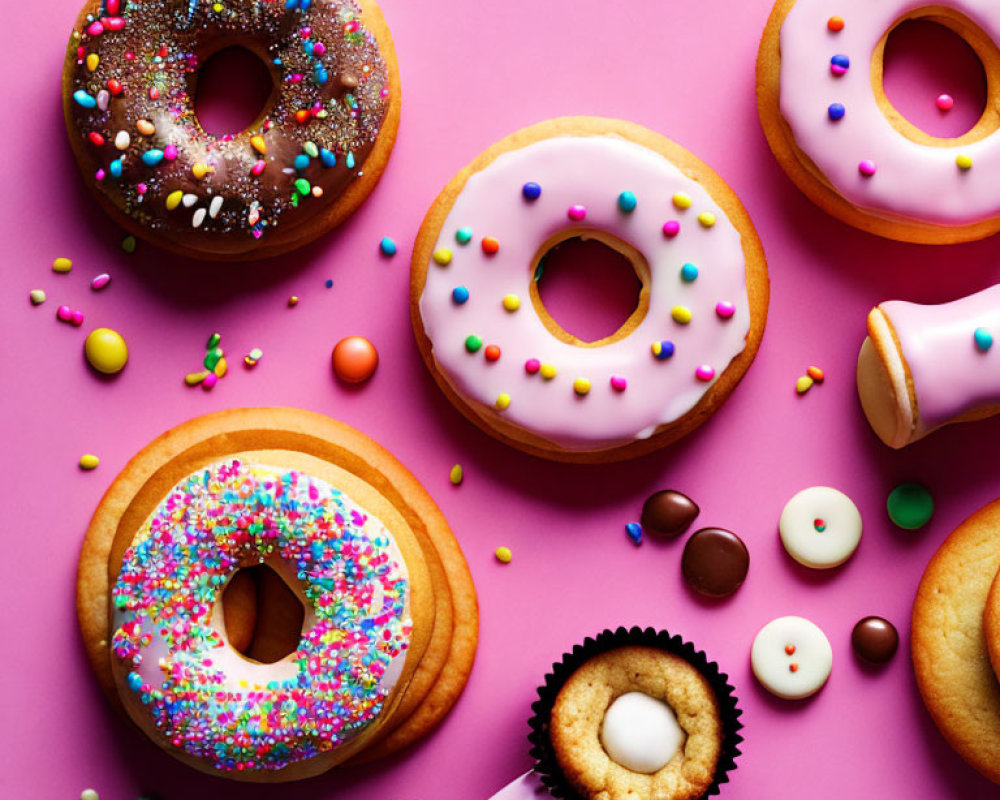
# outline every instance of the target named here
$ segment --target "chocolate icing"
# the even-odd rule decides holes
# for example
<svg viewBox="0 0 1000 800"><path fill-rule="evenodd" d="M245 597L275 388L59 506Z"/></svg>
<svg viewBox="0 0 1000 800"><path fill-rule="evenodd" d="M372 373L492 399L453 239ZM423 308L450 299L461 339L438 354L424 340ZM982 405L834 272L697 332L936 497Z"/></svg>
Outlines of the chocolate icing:
<svg viewBox="0 0 1000 800"><path fill-rule="evenodd" d="M387 68L372 34L360 25L360 10L352 0L281 0L226 0L215 4L198 0L104 0L90 5L71 37L65 66L67 126L85 176L104 175L92 187L102 199L148 229L154 239L181 239L205 253L244 251L251 257L255 242L277 226L294 226L314 217L335 201L359 175L379 133L389 105ZM196 118L193 104L199 65L214 53L229 46L242 46L258 54L270 69L275 87L259 119L238 135L216 138L203 131ZM149 150L164 150L169 144L177 147L177 158L149 165L141 159ZM193 197L167 211L167 197L177 192ZM122 151L114 143L120 130L129 133L130 144ZM152 123L156 132L143 136L136 127L140 119ZM197 163L212 169L199 180L191 169ZM251 137L263 136L266 155L252 145ZM121 177L113 176L111 164L121 158ZM120 81L121 93L110 93L108 81ZM295 158L306 154L309 163L296 169ZM261 174L251 172L258 159L266 163ZM222 206L211 213L215 197L223 197ZM92 132L104 137L103 145L91 141ZM97 55L93 72L87 58Z"/></svg>

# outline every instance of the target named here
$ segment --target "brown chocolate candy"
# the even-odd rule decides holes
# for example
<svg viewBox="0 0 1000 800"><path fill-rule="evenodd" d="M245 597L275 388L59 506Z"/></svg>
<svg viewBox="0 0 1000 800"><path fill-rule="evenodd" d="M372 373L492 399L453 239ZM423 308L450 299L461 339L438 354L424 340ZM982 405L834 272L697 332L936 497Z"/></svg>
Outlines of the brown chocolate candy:
<svg viewBox="0 0 1000 800"><path fill-rule="evenodd" d="M642 527L648 534L668 538L676 538L688 529L700 512L699 507L687 496L674 490L662 490L651 495L644 503L641 516Z"/></svg>
<svg viewBox="0 0 1000 800"><path fill-rule="evenodd" d="M898 648L899 638L896 628L886 619L875 616L870 616L862 619L854 626L851 639L854 651L858 657L867 662L874 664L881 664L889 661L893 656Z"/></svg>
<svg viewBox="0 0 1000 800"><path fill-rule="evenodd" d="M681 562L682 574L689 586L697 592L712 597L725 597L735 592L745 580L749 566L749 553L743 541L735 534L725 529L705 528L697 531L686 541Z"/></svg>

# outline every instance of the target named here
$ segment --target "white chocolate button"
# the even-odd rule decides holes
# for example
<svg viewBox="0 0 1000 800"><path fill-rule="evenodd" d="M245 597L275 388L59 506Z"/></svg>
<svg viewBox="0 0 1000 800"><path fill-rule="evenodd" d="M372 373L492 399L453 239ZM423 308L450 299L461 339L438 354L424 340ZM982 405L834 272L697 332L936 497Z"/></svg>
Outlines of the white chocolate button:
<svg viewBox="0 0 1000 800"><path fill-rule="evenodd" d="M629 692L614 700L605 713L600 735L603 747L611 759L625 768L639 773L652 774L663 768L679 750L685 737L671 708L662 701L640 692Z"/></svg>
<svg viewBox="0 0 1000 800"><path fill-rule="evenodd" d="M856 506L844 493L829 487L816 486L801 491L789 500L780 515L779 530L782 543L791 557L805 566L818 569L825 569L838 566L850 558L859 544L862 532L862 518Z"/></svg>
<svg viewBox="0 0 1000 800"><path fill-rule="evenodd" d="M800 699L810 696L820 690L828 679L832 669L833 655L831 646L826 636L818 626L803 617L795 616L786 616L775 619L763 627L755 637L751 650L751 665L755 676L762 686L774 695L787 699Z"/></svg>

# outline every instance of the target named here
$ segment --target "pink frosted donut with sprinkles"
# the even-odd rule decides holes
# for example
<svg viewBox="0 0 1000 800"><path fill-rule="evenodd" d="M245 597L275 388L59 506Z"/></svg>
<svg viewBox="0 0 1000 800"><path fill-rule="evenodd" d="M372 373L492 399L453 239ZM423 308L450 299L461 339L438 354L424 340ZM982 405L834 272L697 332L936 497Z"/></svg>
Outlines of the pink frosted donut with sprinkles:
<svg viewBox="0 0 1000 800"><path fill-rule="evenodd" d="M131 541L112 591L111 655L116 681L127 711L159 742L210 771L278 774L290 766L347 748L380 717L401 673L411 633L408 575L402 557L387 529L327 482L293 470L229 461L202 468L173 487ZM246 657L229 642L219 595L239 569L261 563L269 564L298 595L305 609L301 638L293 654L266 665Z"/></svg>
<svg viewBox="0 0 1000 800"><path fill-rule="evenodd" d="M853 226L892 239L920 243L953 243L984 238L1000 230L1000 186L994 178L1000 163L1000 22L994 0L944 0L938 3L858 0L777 0L762 37L757 62L757 97L761 122L771 148L783 169L808 197L827 212ZM904 21L927 18L954 31L970 45L983 64L987 78L987 99L983 115L972 129L958 138L935 138L911 123L891 105L883 86L883 58L888 35ZM941 96L938 107L950 108L951 97Z"/></svg>
<svg viewBox="0 0 1000 800"><path fill-rule="evenodd" d="M411 271L411 314L417 341L428 367L447 397L473 422L509 444L536 455L564 461L606 461L639 455L678 439L705 421L731 393L756 355L766 323L768 282L764 253L749 217L733 191L704 163L668 139L630 122L589 117L553 119L518 132L489 148L450 182L427 213L414 249ZM596 342L584 342L563 329L543 307L537 288L538 267L554 246L573 238L596 239L628 258L641 285L638 307L617 332Z"/></svg>
<svg viewBox="0 0 1000 800"><path fill-rule="evenodd" d="M124 229L177 254L213 260L242 260L277 255L305 244L345 220L373 190L389 159L399 119L398 69L389 31L375 0L92 0L83 8L69 41L63 73L63 109L70 142L85 181L98 202ZM259 116L242 132L220 136L209 135L199 123L194 106L199 69L216 51L239 46L256 54L267 68L274 86Z"/></svg>

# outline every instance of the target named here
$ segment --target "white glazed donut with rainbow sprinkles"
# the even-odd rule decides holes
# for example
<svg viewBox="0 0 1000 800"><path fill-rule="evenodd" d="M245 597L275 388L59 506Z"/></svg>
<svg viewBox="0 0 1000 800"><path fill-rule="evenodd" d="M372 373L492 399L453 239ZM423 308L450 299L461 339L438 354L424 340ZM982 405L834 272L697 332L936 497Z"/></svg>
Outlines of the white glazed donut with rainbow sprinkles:
<svg viewBox="0 0 1000 800"><path fill-rule="evenodd" d="M429 367L450 399L477 424L509 443L533 453L560 460L597 461L638 455L677 439L705 420L727 397L752 361L764 328L768 293L766 263L753 226L736 196L712 170L676 144L634 124L595 118L565 118L535 125L496 144L458 175L439 197L425 219L413 254L411 308L418 343ZM584 343L560 327L544 308L537 290L536 267L554 245L575 237L597 239L629 258L642 286L636 311L616 333L596 342Z"/></svg>
<svg viewBox="0 0 1000 800"><path fill-rule="evenodd" d="M806 195L829 213L854 226L893 239L924 243L950 243L983 238L1000 230L1000 187L995 178L1000 162L1000 19L995 0L945 0L938 2L847 0L777 0L761 42L757 66L757 95L762 126L778 162ZM883 57L888 36L900 23L924 18L948 27L965 40L981 59L987 78L987 98L984 112L972 130L956 138L936 138L910 123L890 102L883 88Z"/></svg>

